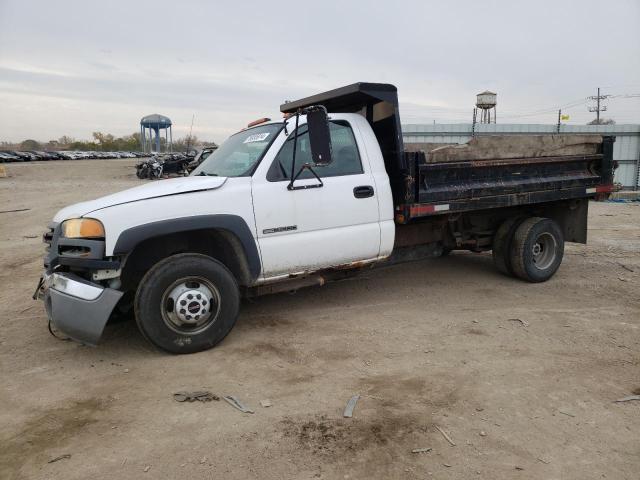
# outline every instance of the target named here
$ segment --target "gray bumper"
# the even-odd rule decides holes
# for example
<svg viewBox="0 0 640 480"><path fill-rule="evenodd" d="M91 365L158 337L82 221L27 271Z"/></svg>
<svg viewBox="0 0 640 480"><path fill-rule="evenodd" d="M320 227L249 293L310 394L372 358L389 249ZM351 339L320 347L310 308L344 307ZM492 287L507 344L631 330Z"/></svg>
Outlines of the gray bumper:
<svg viewBox="0 0 640 480"><path fill-rule="evenodd" d="M123 292L94 284L72 274L53 273L45 276L44 299L47 313L52 324L72 339L82 343L93 345L97 344L113 309L122 296Z"/></svg>

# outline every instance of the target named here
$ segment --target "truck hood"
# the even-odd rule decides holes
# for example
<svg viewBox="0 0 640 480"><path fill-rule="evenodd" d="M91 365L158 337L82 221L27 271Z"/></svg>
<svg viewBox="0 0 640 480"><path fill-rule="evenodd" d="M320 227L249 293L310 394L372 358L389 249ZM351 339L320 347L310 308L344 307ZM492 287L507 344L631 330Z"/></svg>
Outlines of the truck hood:
<svg viewBox="0 0 640 480"><path fill-rule="evenodd" d="M60 210L54 217L54 222L60 222L66 219L84 216L94 211L117 205L154 198L220 188L226 181L228 177L198 176L192 176L151 182L146 184L92 200L71 205Z"/></svg>

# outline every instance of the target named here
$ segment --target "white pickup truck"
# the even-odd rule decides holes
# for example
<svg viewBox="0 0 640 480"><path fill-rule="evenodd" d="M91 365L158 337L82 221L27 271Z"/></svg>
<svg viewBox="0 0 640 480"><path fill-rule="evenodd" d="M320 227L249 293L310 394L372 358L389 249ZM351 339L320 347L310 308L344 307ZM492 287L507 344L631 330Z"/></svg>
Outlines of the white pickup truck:
<svg viewBox="0 0 640 480"><path fill-rule="evenodd" d="M545 140L552 153L514 156L480 145L470 151L482 154L481 158L464 158L465 149L406 152L403 146L395 86L384 84L359 83L282 105L287 120L259 123L233 135L188 177L158 181L62 209L56 214L43 238L48 245L44 272L34 296L43 298L50 322L74 340L96 345L112 313L133 308L140 331L153 345L173 353L189 353L213 347L229 333L239 313L241 297L296 289L349 275L382 261L413 259L457 249L492 250L495 263L501 272L534 282L550 279L561 263L564 241L586 242L587 200L611 191L613 164L611 154L614 139Z"/></svg>

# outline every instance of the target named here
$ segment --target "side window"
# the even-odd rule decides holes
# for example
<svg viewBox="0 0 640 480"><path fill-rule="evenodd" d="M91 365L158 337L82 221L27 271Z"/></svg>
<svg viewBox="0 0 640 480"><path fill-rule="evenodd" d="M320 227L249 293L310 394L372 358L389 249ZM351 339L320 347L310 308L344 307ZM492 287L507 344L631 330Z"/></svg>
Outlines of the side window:
<svg viewBox="0 0 640 480"><path fill-rule="evenodd" d="M345 122L330 122L330 134L332 146L333 160L331 164L325 167L314 167L315 172L321 177L326 177L361 174L363 170L355 138L351 127ZM285 143L276 156L267 174L267 180L273 182L291 179L291 167L293 152L294 134L290 133ZM311 155L309 139L306 124L299 128L296 152L296 165L293 173L297 173L303 164L311 162ZM306 169L298 178L302 179L313 178L313 174Z"/></svg>

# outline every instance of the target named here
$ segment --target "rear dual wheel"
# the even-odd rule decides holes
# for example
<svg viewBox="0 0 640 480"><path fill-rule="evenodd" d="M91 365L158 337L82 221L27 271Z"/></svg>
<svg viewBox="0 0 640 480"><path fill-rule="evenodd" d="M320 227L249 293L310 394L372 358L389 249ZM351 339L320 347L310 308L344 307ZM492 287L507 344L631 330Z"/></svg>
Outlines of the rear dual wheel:
<svg viewBox="0 0 640 480"><path fill-rule="evenodd" d="M561 264L564 251L564 239L562 231L555 221L547 218L531 217L526 219L518 218L509 219L502 224L494 236L493 255L495 266L503 273L513 275L530 282L544 282L553 276Z"/></svg>
<svg viewBox="0 0 640 480"><path fill-rule="evenodd" d="M514 235L516 230L526 217L518 216L505 220L499 227L494 236L492 250L492 255L494 264L499 271L505 275L513 275L513 271L511 265L511 247Z"/></svg>

